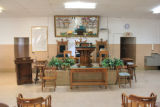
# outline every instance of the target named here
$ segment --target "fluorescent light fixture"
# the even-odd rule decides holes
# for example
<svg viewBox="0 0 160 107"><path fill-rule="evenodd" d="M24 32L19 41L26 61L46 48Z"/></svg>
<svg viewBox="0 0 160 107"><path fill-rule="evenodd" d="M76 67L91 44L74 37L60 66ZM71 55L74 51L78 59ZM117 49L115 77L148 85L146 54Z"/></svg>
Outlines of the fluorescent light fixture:
<svg viewBox="0 0 160 107"><path fill-rule="evenodd" d="M96 3L82 2L78 1L76 2L68 2L64 3L65 8L79 9L95 9L96 7Z"/></svg>
<svg viewBox="0 0 160 107"><path fill-rule="evenodd" d="M41 29L41 27L35 27L35 29Z"/></svg>
<svg viewBox="0 0 160 107"><path fill-rule="evenodd" d="M160 13L160 6L153 8L152 10L154 14L156 14Z"/></svg>

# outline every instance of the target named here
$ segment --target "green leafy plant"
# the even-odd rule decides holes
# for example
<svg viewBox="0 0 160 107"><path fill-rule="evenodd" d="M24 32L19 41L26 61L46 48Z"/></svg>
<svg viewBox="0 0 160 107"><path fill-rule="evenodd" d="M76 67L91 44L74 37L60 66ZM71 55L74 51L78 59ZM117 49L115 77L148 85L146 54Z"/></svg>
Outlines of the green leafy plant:
<svg viewBox="0 0 160 107"><path fill-rule="evenodd" d="M58 69L58 67L61 68L62 62L63 64L62 60L58 59L59 58L51 57L53 58L49 61L48 66L56 66Z"/></svg>
<svg viewBox="0 0 160 107"><path fill-rule="evenodd" d="M112 59L110 58L105 58L102 62L102 66L105 67L113 67L114 65L114 63Z"/></svg>
<svg viewBox="0 0 160 107"><path fill-rule="evenodd" d="M123 66L124 65L122 60L117 58L114 58L114 65L115 67L119 66Z"/></svg>
<svg viewBox="0 0 160 107"><path fill-rule="evenodd" d="M110 68L108 69L113 69L117 66L123 66L124 65L122 60L121 60L117 58L111 59L113 58L105 58L102 62L102 66L105 67Z"/></svg>
<svg viewBox="0 0 160 107"><path fill-rule="evenodd" d="M75 63L74 59L69 58L65 58L67 59L64 59L63 64L65 66L71 66L75 64Z"/></svg>

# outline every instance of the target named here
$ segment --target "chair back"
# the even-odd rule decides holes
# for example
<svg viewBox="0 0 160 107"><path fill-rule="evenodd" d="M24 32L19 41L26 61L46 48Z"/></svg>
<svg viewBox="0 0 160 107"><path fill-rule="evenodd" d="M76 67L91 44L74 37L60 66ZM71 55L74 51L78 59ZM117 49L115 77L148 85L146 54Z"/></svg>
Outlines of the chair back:
<svg viewBox="0 0 160 107"><path fill-rule="evenodd" d="M107 41L103 41L103 39L102 39L99 41L96 40L96 54L98 54L101 49L106 49L107 51Z"/></svg>
<svg viewBox="0 0 160 107"><path fill-rule="evenodd" d="M68 57L66 56L67 54L69 58L70 57L72 56L72 52L70 51L64 51L64 58Z"/></svg>
<svg viewBox="0 0 160 107"><path fill-rule="evenodd" d="M51 107L51 95L50 95L45 98L41 97L33 98L23 98L23 95L21 94L19 94L17 98L17 106L20 107L43 107L41 106L46 107Z"/></svg>
<svg viewBox="0 0 160 107"><path fill-rule="evenodd" d="M101 50L99 53L100 60L100 64L103 59L108 57L108 51L106 50Z"/></svg>
<svg viewBox="0 0 160 107"><path fill-rule="evenodd" d="M58 41L57 39L57 55L60 54L64 54L62 53L66 50L68 50L68 41L64 41L62 38L61 41Z"/></svg>
<svg viewBox="0 0 160 107"><path fill-rule="evenodd" d="M56 67L45 67L44 72L44 76L42 77L56 77L57 76Z"/></svg>
<svg viewBox="0 0 160 107"><path fill-rule="evenodd" d="M153 93L151 93L149 97L145 97L133 95L131 95L128 97L124 92L122 95L122 107L155 107L157 97L158 96Z"/></svg>

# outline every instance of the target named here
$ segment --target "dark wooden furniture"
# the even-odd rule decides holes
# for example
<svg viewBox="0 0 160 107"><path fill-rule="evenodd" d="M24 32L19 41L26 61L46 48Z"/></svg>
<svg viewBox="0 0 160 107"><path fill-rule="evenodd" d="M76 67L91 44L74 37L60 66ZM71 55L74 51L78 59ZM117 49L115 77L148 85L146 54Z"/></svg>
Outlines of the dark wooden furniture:
<svg viewBox="0 0 160 107"><path fill-rule="evenodd" d="M127 66L117 66L116 69L116 75L117 79L116 80L116 84L118 81L119 85L119 87L120 89L121 79L124 79L125 81L125 86L127 82L127 79L130 86L131 88L131 75L128 71Z"/></svg>
<svg viewBox="0 0 160 107"><path fill-rule="evenodd" d="M41 97L33 98L23 98L23 95L21 94L19 94L17 98L17 106L20 107L51 107L51 95L49 95L45 98Z"/></svg>
<svg viewBox="0 0 160 107"><path fill-rule="evenodd" d="M79 41L76 41L75 39L75 47L81 46L79 45L82 43L87 43L87 40L82 41L81 37ZM77 63L79 62L80 58L80 54L76 49L75 54L75 59Z"/></svg>
<svg viewBox="0 0 160 107"><path fill-rule="evenodd" d="M29 57L29 38L27 37L15 37L14 40L14 52L15 58L28 57Z"/></svg>
<svg viewBox="0 0 160 107"><path fill-rule="evenodd" d="M64 57L64 54L63 54L65 50L68 50L68 41L64 41L62 38L61 41L58 41L57 39L57 56L55 57L62 58Z"/></svg>
<svg viewBox="0 0 160 107"><path fill-rule="evenodd" d="M153 93L151 93L149 97L144 97L140 96L132 95L127 96L125 93L122 93L122 107L157 107L155 105L156 103L157 95L156 95Z"/></svg>
<svg viewBox="0 0 160 107"><path fill-rule="evenodd" d="M9 106L3 103L0 103L0 107L9 107Z"/></svg>
<svg viewBox="0 0 160 107"><path fill-rule="evenodd" d="M134 62L136 62L136 37L121 37L120 40L120 56L121 60L123 58L129 58L133 59Z"/></svg>
<svg viewBox="0 0 160 107"><path fill-rule="evenodd" d="M92 60L90 59L91 55L90 55L95 49L95 47L76 47L76 49L80 54L80 66L91 66Z"/></svg>
<svg viewBox="0 0 160 107"><path fill-rule="evenodd" d="M97 41L96 39L96 62L99 62L100 60L99 53L101 49L103 49L107 50L107 42L108 44L107 40L105 41L104 42L102 38L100 41Z"/></svg>
<svg viewBox="0 0 160 107"><path fill-rule="evenodd" d="M33 60L31 59L29 58L31 57L25 57L23 58L16 58L15 62L16 66L17 81L17 83L18 85L32 83L32 64Z"/></svg>
<svg viewBox="0 0 160 107"><path fill-rule="evenodd" d="M87 68L79 67L81 68L75 67L76 68L72 67L70 71L70 87L72 90L72 86L87 85L102 85L106 87L107 89L107 83L108 85L107 80L108 78L107 77L108 73L107 75L107 70L108 69L99 67L95 68ZM103 76L101 77L105 77L100 80L75 80L73 79L74 73L89 73L87 72L93 73L98 72L102 73Z"/></svg>
<svg viewBox="0 0 160 107"><path fill-rule="evenodd" d="M44 70L44 76L42 73L42 92L44 87L45 88L47 83L52 83L49 85L53 84L54 88L54 92L56 88L56 81L57 75L56 68L54 67L45 67Z"/></svg>

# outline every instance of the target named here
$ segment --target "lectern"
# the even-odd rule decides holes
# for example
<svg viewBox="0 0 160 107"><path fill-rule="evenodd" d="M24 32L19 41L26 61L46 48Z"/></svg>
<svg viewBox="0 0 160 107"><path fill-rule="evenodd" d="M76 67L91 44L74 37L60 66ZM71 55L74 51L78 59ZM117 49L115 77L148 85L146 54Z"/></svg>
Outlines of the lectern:
<svg viewBox="0 0 160 107"><path fill-rule="evenodd" d="M95 49L96 48L92 46L90 47L85 47L79 46L81 47L76 47L76 49L80 54L80 66L93 66L91 64L92 62L90 58L92 56L90 55Z"/></svg>
<svg viewBox="0 0 160 107"><path fill-rule="evenodd" d="M22 58L16 58L15 62L16 66L17 81L18 86L19 85L23 84L27 84L32 83L32 67L31 69L33 60L30 59L30 57L24 57Z"/></svg>

